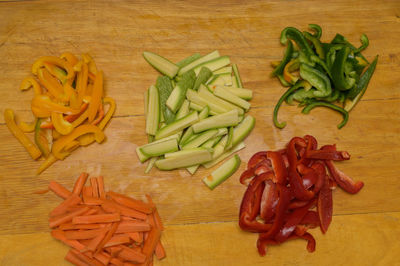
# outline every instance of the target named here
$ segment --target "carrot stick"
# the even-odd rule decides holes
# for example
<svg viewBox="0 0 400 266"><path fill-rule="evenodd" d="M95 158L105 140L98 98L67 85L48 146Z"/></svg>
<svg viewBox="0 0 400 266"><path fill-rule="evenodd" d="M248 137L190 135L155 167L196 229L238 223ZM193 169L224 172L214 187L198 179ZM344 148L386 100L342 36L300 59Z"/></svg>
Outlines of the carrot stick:
<svg viewBox="0 0 400 266"><path fill-rule="evenodd" d="M98 186L99 196L101 199L105 199L106 197L105 198L106 193L105 195L104 184L104 180L103 176L99 176L98 178L97 176L97 182Z"/></svg>
<svg viewBox="0 0 400 266"><path fill-rule="evenodd" d="M117 223L113 223L109 231L108 231L106 235L103 239L99 244L95 252L96 253L98 253L104 247L107 242L109 242L112 237L115 233L119 225L118 221Z"/></svg>
<svg viewBox="0 0 400 266"><path fill-rule="evenodd" d="M68 207L74 206L80 203L81 202L81 198L75 194L71 194L68 198L59 205L51 212L50 211L50 216L54 216L58 215L63 214L66 212Z"/></svg>
<svg viewBox="0 0 400 266"><path fill-rule="evenodd" d="M73 249L71 249L71 252L78 258L82 261L86 263L87 265L94 266L102 266L105 265L101 262L86 255L82 253L77 250Z"/></svg>
<svg viewBox="0 0 400 266"><path fill-rule="evenodd" d="M73 239L78 240L87 239L91 239L95 238L98 234L101 234L104 230L105 232L105 228L99 228L101 229L84 230L80 230L66 231L64 234L67 239Z"/></svg>
<svg viewBox="0 0 400 266"><path fill-rule="evenodd" d="M87 197L82 198L84 199L84 203L87 205L101 205L103 202L104 201L98 198L86 196Z"/></svg>
<svg viewBox="0 0 400 266"><path fill-rule="evenodd" d="M105 265L108 265L111 259L111 256L105 252L98 252L100 253L96 253L92 256L95 256L93 257L100 261Z"/></svg>
<svg viewBox="0 0 400 266"><path fill-rule="evenodd" d="M78 178L74 186L72 194L73 193L77 195L80 195L82 191L82 189L86 182L88 177L88 174L86 173L82 173Z"/></svg>
<svg viewBox="0 0 400 266"><path fill-rule="evenodd" d="M120 214L118 213L112 213L110 214L103 214L93 215L77 216L72 219L72 223L75 224L82 224L101 223L110 223L120 221Z"/></svg>
<svg viewBox="0 0 400 266"><path fill-rule="evenodd" d="M164 229L164 227L160 216L156 207L155 206L154 202L153 202L151 197L149 196L151 195L146 194L146 196L149 202L153 207L154 205L154 210L153 214L155 221L156 226L160 229L159 230L163 231Z"/></svg>
<svg viewBox="0 0 400 266"><path fill-rule="evenodd" d="M122 233L135 232L139 232L150 231L151 227L149 223L144 222L140 221L141 222L137 222L131 221L133 222L121 222L118 227L116 231L116 233Z"/></svg>
<svg viewBox="0 0 400 266"><path fill-rule="evenodd" d="M84 186L82 190L82 195L83 197L88 196L92 197L92 187L90 186Z"/></svg>
<svg viewBox="0 0 400 266"><path fill-rule="evenodd" d="M124 262L116 258L112 258L110 261L111 264L118 266L124 266Z"/></svg>
<svg viewBox="0 0 400 266"><path fill-rule="evenodd" d="M87 249L94 252L97 248L98 246L105 236L108 230L105 230L99 234L94 238L93 238L87 246ZM106 228L109 229L109 228L110 227Z"/></svg>
<svg viewBox="0 0 400 266"><path fill-rule="evenodd" d="M51 235L56 239L59 240L67 245L80 251L83 251L86 247L78 241L76 240L68 240L65 236L63 231L61 230L56 229L51 231Z"/></svg>
<svg viewBox="0 0 400 266"><path fill-rule="evenodd" d="M166 257L165 249L164 248L161 242L162 241L158 241L158 242L155 248L155 254L158 260L160 260Z"/></svg>
<svg viewBox="0 0 400 266"><path fill-rule="evenodd" d="M135 251L132 249L125 246L121 246L122 248L121 252L119 253L118 257L123 259L129 261L136 263L144 263L146 260L146 255L140 252Z"/></svg>
<svg viewBox="0 0 400 266"><path fill-rule="evenodd" d="M143 213L129 208L114 202L110 201L106 201L102 204L102 208L107 212L111 212L114 210L115 212L116 208L121 214L122 215L130 217L135 218L142 220L145 220L147 216L147 215Z"/></svg>
<svg viewBox="0 0 400 266"><path fill-rule="evenodd" d="M77 266L90 266L90 264L88 264L82 261L70 250L67 254L65 258L65 260L66 260Z"/></svg>
<svg viewBox="0 0 400 266"><path fill-rule="evenodd" d="M50 221L49 225L51 229L52 228L53 228L67 222L71 221L76 216L78 216L84 213L90 209L88 207L84 207L84 208L76 210L76 211L69 213L53 221Z"/></svg>
<svg viewBox="0 0 400 266"><path fill-rule="evenodd" d="M110 240L105 243L104 247L108 247L115 246L122 244L130 243L130 238L128 236L120 235L114 235Z"/></svg>
<svg viewBox="0 0 400 266"><path fill-rule="evenodd" d="M64 223L66 224L61 224L58 229L66 231L69 230L80 230L78 229L84 230L95 229L102 228L103 226L103 224L77 224L77 225L70 223Z"/></svg>
<svg viewBox="0 0 400 266"><path fill-rule="evenodd" d="M113 257L117 257L119 253L122 249L122 247L120 246L111 246L106 248L105 248L109 254Z"/></svg>
<svg viewBox="0 0 400 266"><path fill-rule="evenodd" d="M153 206L147 204L142 201L131 198L112 191L107 192L108 197L109 196L116 202L120 204L143 213L150 214L153 210Z"/></svg>
<svg viewBox="0 0 400 266"><path fill-rule="evenodd" d="M63 186L57 182L55 181L50 181L49 186L49 190L53 191L56 195L64 199L65 199L71 195L71 192Z"/></svg>
<svg viewBox="0 0 400 266"><path fill-rule="evenodd" d="M91 178L90 179L90 180L92 188L92 196L95 198L99 198L98 186L97 182L97 178L93 177Z"/></svg>
<svg viewBox="0 0 400 266"><path fill-rule="evenodd" d="M160 239L161 231L158 229L154 227L153 227L151 231L148 233L146 241L144 243L142 250L143 254L148 258L150 258L153 254L155 250L155 248Z"/></svg>
<svg viewBox="0 0 400 266"><path fill-rule="evenodd" d="M140 232L127 232L124 234L126 234L135 242L139 244L143 242L143 234Z"/></svg>

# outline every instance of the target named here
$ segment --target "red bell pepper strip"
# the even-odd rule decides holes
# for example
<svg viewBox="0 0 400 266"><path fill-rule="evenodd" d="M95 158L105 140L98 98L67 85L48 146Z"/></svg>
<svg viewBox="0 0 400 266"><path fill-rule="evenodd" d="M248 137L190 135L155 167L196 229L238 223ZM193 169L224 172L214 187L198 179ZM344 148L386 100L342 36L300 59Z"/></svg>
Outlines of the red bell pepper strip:
<svg viewBox="0 0 400 266"><path fill-rule="evenodd" d="M335 145L325 145L327 146L323 146L320 150L307 150L305 156L306 158L311 159L331 160L338 161L349 160L350 156L348 152L344 151L336 151L336 149ZM329 148L324 148L327 147Z"/></svg>
<svg viewBox="0 0 400 266"><path fill-rule="evenodd" d="M278 234L274 238L277 242L281 243L285 241L292 233L295 229L297 225L301 222L305 215L307 214L308 210L314 206L316 202L317 201L313 200L303 207L297 209L292 213L290 215L287 222L285 224L280 230Z"/></svg>
<svg viewBox="0 0 400 266"><path fill-rule="evenodd" d="M280 244L276 241L271 239L262 239L258 238L257 243L257 247L258 251L261 256L265 256L267 252L267 246L270 245L278 245Z"/></svg>
<svg viewBox="0 0 400 266"><path fill-rule="evenodd" d="M272 180L266 180L261 200L260 211L260 217L267 223L271 221L275 213L276 207L278 203L278 194L277 190L276 185Z"/></svg>
<svg viewBox="0 0 400 266"><path fill-rule="evenodd" d="M254 167L255 169L254 171L255 175L260 175L264 173L266 173L272 171L271 164L269 161L270 160L264 159L266 160L261 161Z"/></svg>
<svg viewBox="0 0 400 266"><path fill-rule="evenodd" d="M309 202L309 201L293 200L292 200L289 205L288 208L290 210L300 208L308 204Z"/></svg>
<svg viewBox="0 0 400 266"><path fill-rule="evenodd" d="M250 158L248 162L247 169L249 169L253 168L260 162L266 159L267 153L268 152L263 151L255 153L251 158Z"/></svg>
<svg viewBox="0 0 400 266"><path fill-rule="evenodd" d="M317 179L314 185L314 193L318 193L322 187L325 181L326 181L325 177L326 175L326 171L324 163L322 161L318 161L312 164L314 165L311 166L315 171L317 174Z"/></svg>
<svg viewBox="0 0 400 266"><path fill-rule="evenodd" d="M328 178L326 175L324 184L321 189L318 196L318 201L317 208L319 216L320 224L321 231L325 234L332 220L333 206L332 195L332 191L329 186L329 183Z"/></svg>
<svg viewBox="0 0 400 266"><path fill-rule="evenodd" d="M318 178L318 176L316 172L313 168L305 166L304 164L298 164L297 169L298 171L302 176L303 185L305 189L308 189L313 186L316 182Z"/></svg>
<svg viewBox="0 0 400 266"><path fill-rule="evenodd" d="M278 185L277 185L279 197L279 200L277 205L276 210L274 221L270 230L264 233L260 233L259 238L263 240L264 239L271 239L275 237L275 236L279 231L284 221L284 217L290 200L290 191L286 186Z"/></svg>
<svg viewBox="0 0 400 266"><path fill-rule="evenodd" d="M268 151L267 153L267 157L270 161L272 166L272 168L275 174L275 177L274 182L280 184L284 184L287 179L288 174L285 165L284 160L282 156L279 152Z"/></svg>
<svg viewBox="0 0 400 266"><path fill-rule="evenodd" d="M319 216L317 212L315 211L308 211L306 215L305 215L300 223L300 224L305 225L307 225L315 227L319 226Z"/></svg>
<svg viewBox="0 0 400 266"><path fill-rule="evenodd" d="M348 176L335 167L332 161L330 160L326 160L325 163L328 169L331 176L338 185L347 192L352 194L356 194L357 193L361 190L364 185L364 183L360 181L356 182L355 182ZM332 146L323 146L323 149L332 150Z"/></svg>
<svg viewBox="0 0 400 266"><path fill-rule="evenodd" d="M315 239L314 238L311 234L306 232L306 233L302 234L304 235L300 235L297 237L307 240L307 249L309 252L313 252L315 251L316 243Z"/></svg>
<svg viewBox="0 0 400 266"><path fill-rule="evenodd" d="M253 168L251 168L246 170L241 174L240 179L240 183L244 185L246 180L255 176L254 170L256 169Z"/></svg>

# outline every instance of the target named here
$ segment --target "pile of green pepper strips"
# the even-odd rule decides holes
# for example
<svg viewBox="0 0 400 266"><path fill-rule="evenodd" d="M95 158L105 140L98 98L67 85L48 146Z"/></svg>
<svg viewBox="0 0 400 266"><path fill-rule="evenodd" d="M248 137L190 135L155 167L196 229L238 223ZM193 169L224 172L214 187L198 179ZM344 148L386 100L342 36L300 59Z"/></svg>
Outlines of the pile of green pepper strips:
<svg viewBox="0 0 400 266"><path fill-rule="evenodd" d="M272 76L278 77L282 84L289 88L282 96L275 107L274 111L273 120L276 127L283 128L286 126L286 122L279 122L277 118L279 108L284 101L291 105L295 101L299 102L299 106L304 106L302 113L307 114L314 108L320 106L330 108L339 112L343 115L343 121L337 126L340 130L348 121L348 113L362 97L374 72L378 59L377 55L371 64L368 60L360 53L369 46L369 41L365 33L361 37L361 45L358 49L350 43L341 35L338 33L330 43L322 43L320 40L322 34L322 30L320 26L315 24L308 25L314 34L306 31L302 32L293 27L287 27L282 31L280 41L283 45L287 45L285 53L282 61L273 63L274 69ZM299 70L300 77L293 75L292 72Z"/></svg>

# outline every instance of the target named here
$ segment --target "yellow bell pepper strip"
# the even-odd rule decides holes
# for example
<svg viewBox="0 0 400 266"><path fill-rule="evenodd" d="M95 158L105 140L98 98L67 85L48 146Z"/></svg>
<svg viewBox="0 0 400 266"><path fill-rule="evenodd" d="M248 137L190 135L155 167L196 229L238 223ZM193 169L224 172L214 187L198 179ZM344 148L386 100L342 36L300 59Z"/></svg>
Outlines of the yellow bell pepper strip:
<svg viewBox="0 0 400 266"><path fill-rule="evenodd" d="M58 132L56 130L52 130L52 134L53 140L55 140L59 139L62 135Z"/></svg>
<svg viewBox="0 0 400 266"><path fill-rule="evenodd" d="M69 52L67 52L63 53L60 57L60 58L66 60L64 61L68 62L71 67L75 66L74 65L78 63L78 60L76 56Z"/></svg>
<svg viewBox="0 0 400 266"><path fill-rule="evenodd" d="M74 72L72 66L66 61L60 58L53 56L44 56L35 61L32 67L32 73L36 75L38 74L38 70L43 66L44 66L44 62L51 63L64 69L67 73L67 79L71 79L74 75Z"/></svg>
<svg viewBox="0 0 400 266"><path fill-rule="evenodd" d="M70 134L62 136L58 140L53 143L52 152L56 158L62 160L66 157L70 155L69 151L65 149L66 146L70 148L70 143L75 140L79 137L86 134L90 133L94 133L95 140L99 143L100 143L104 140L105 136L104 134L99 127L92 125L81 125L73 130Z"/></svg>
<svg viewBox="0 0 400 266"><path fill-rule="evenodd" d="M71 152L78 148L80 146L80 142L75 140L71 142L66 145L65 148L66 151ZM83 136L85 136L84 134Z"/></svg>
<svg viewBox="0 0 400 266"><path fill-rule="evenodd" d="M296 83L299 78L291 74L291 72L298 70L300 65L298 59L292 59L292 60L288 62L284 68L283 75L284 79L289 83L292 84L292 85Z"/></svg>
<svg viewBox="0 0 400 266"><path fill-rule="evenodd" d="M102 130L104 130L105 127L111 118L115 111L116 107L115 101L112 98L106 97L103 100L103 102L110 105L110 106L106 114L99 124L98 123L98 127ZM80 137L79 136L79 141L83 147L90 144L95 141L94 136L91 134L87 134Z"/></svg>
<svg viewBox="0 0 400 266"><path fill-rule="evenodd" d="M93 86L93 90L90 103L89 102L88 113L88 120L90 124L94 119L98 110L103 94L103 72L99 71L97 75Z"/></svg>
<svg viewBox="0 0 400 266"><path fill-rule="evenodd" d="M4 119L6 123L6 124L10 131L24 147L28 152L33 159L38 159L41 155L42 154L40 150L35 145L22 131L17 125L15 122L14 114L12 110L7 108L4 112Z"/></svg>
<svg viewBox="0 0 400 266"><path fill-rule="evenodd" d="M45 160L40 166L37 170L36 174L40 174L41 173L55 162L58 160L51 152L48 157Z"/></svg>
<svg viewBox="0 0 400 266"><path fill-rule="evenodd" d="M45 129L41 128L41 124L46 121L43 119L38 119L38 120L35 127L35 134L34 136L35 142L39 149L42 153L46 159L49 155L51 151L51 147L52 137L51 132L49 129Z"/></svg>
<svg viewBox="0 0 400 266"><path fill-rule="evenodd" d="M83 99L86 94L87 85L88 81L88 67L86 63L83 63L82 66L81 71L77 73L76 90L78 94L78 104L80 105L82 103Z"/></svg>
<svg viewBox="0 0 400 266"><path fill-rule="evenodd" d="M86 63L87 63L89 68L89 72L95 75L97 74L97 68L95 63L92 57L87 53L86 53L82 55L82 57Z"/></svg>
<svg viewBox="0 0 400 266"><path fill-rule="evenodd" d="M20 86L20 90L24 91L30 89L32 86L35 94L36 95L42 94L42 89L40 85L35 79L31 77L27 77L22 81Z"/></svg>
<svg viewBox="0 0 400 266"><path fill-rule="evenodd" d="M69 83L68 82L64 84L63 88L65 96L67 100L68 102L69 100L69 105L73 108L78 108L79 106L77 99L77 95L75 91Z"/></svg>
<svg viewBox="0 0 400 266"><path fill-rule="evenodd" d="M72 131L74 128L72 125L72 124L65 120L62 113L52 112L51 115L51 119L54 127L57 132L58 132L62 135L67 135L72 132Z"/></svg>
<svg viewBox="0 0 400 266"><path fill-rule="evenodd" d="M24 122L20 122L20 124L18 124L18 127L25 133L30 133L34 131L35 129L36 124L37 122L37 118L35 118L35 120L33 122L29 123Z"/></svg>
<svg viewBox="0 0 400 266"><path fill-rule="evenodd" d="M71 123L73 122L81 116L86 110L88 106L88 103L83 103L80 110L80 113L71 115L66 115L64 118L66 121ZM54 129L54 125L53 125L52 121L43 121L41 125L41 128L52 129ZM78 125L74 126L75 127Z"/></svg>
<svg viewBox="0 0 400 266"><path fill-rule="evenodd" d="M282 62L278 60L279 61L272 61L271 64L272 67L275 68Z"/></svg>
<svg viewBox="0 0 400 266"><path fill-rule="evenodd" d="M44 68L40 68L38 71L38 77L41 83L53 97L57 99L58 100L63 101L67 100L65 98L63 86L58 82L56 78L55 78Z"/></svg>
<svg viewBox="0 0 400 266"><path fill-rule="evenodd" d="M58 104L52 101L49 96L45 95L36 95L32 100L31 104L31 108L34 115L39 118L50 117L52 112L64 113L69 115L74 114L78 114L80 111L80 109L73 109L69 107Z"/></svg>
<svg viewBox="0 0 400 266"><path fill-rule="evenodd" d="M66 72L62 69L52 64L45 62L44 61L44 65L48 72L50 73L58 79L59 79L62 84L64 84L66 83L68 79L65 77L67 76Z"/></svg>
<svg viewBox="0 0 400 266"><path fill-rule="evenodd" d="M90 124L95 125L96 125L103 119L104 115L104 108L102 103L100 103L98 113L98 115L95 120Z"/></svg>

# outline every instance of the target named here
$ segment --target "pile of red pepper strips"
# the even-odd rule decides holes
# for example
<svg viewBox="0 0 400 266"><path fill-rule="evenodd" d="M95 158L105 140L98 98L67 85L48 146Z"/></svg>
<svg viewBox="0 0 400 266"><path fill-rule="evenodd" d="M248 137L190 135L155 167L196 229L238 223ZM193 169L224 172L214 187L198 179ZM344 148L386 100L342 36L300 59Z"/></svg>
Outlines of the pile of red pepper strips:
<svg viewBox="0 0 400 266"><path fill-rule="evenodd" d="M246 181L251 178L241 204L239 218L239 226L243 230L260 234L257 243L258 253L263 256L266 254L266 247L270 245L278 245L288 240L301 238L308 241L307 250L312 253L315 249L315 238L306 230L320 226L323 233L327 231L332 219L332 191L337 185L350 194L355 194L365 185L360 181L356 182L335 167L333 161L350 160L350 155L345 151L337 151L335 145L326 145L318 149L316 140L313 136L307 135L303 138L297 137L292 138L285 149L277 151L262 151L254 154L248 162L248 169L241 174L240 181L244 185ZM316 211L311 209L316 207Z"/></svg>

